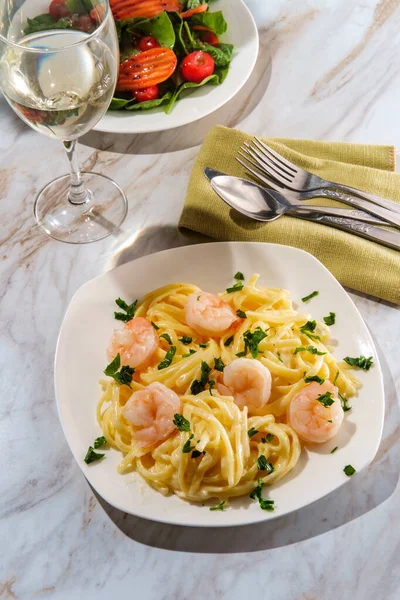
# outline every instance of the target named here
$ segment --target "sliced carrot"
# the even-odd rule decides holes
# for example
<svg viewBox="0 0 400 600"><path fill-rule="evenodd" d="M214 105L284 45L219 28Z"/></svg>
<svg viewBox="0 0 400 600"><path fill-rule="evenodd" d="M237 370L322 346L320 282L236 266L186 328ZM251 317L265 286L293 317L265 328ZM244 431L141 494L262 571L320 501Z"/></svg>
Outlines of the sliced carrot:
<svg viewBox="0 0 400 600"><path fill-rule="evenodd" d="M195 25L190 28L194 30L204 31L208 31L212 32L214 31L210 28L205 26L199 25Z"/></svg>
<svg viewBox="0 0 400 600"><path fill-rule="evenodd" d="M129 58L120 65L119 77L116 88L119 91L130 91L142 89L158 84L166 80L172 75L176 68L177 64L177 58L173 51L167 48L160 47L147 50Z"/></svg>
<svg viewBox="0 0 400 600"><path fill-rule="evenodd" d="M97 23L101 23L103 21L106 14L106 5L102 3L101 3L96 6L90 11L90 15L91 19Z"/></svg>
<svg viewBox="0 0 400 600"><path fill-rule="evenodd" d="M182 19L189 18L197 14L203 13L203 12L207 11L208 7L207 3L200 5L197 7L186 11L182 13L179 14Z"/></svg>
<svg viewBox="0 0 400 600"><path fill-rule="evenodd" d="M166 10L170 12L179 12L181 5L179 0L110 0L110 4L113 15L116 20L121 20L127 18L135 18L137 17L152 18L157 16Z"/></svg>
<svg viewBox="0 0 400 600"><path fill-rule="evenodd" d="M164 8L167 12L178 12L181 10L182 6L179 0L162 0L162 4Z"/></svg>

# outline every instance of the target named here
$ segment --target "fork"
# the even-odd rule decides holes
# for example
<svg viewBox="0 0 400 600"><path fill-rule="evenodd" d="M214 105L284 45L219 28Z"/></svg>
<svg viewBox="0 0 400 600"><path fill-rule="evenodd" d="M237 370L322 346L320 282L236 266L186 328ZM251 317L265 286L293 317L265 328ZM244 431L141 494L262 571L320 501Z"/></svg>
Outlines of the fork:
<svg viewBox="0 0 400 600"><path fill-rule="evenodd" d="M295 205L300 207L301 201L318 198L325 195L319 190L304 192L299 192L291 190L278 183L273 179L256 171L236 157L236 160L259 181L259 184L265 184L269 187L261 186L270 191L269 188L276 190L290 202L294 201ZM328 215L345 217L349 219L354 219L372 224L391 226L386 221L362 210L352 209L344 209L333 207L317 207L314 205L306 205L307 207L315 210L323 208L324 214Z"/></svg>
<svg viewBox="0 0 400 600"><path fill-rule="evenodd" d="M351 187L329 182L298 167L277 153L256 137L251 144L244 143L239 151L239 155L246 160L246 164L238 158L236 159L249 171L259 177L259 172L273 178L276 184L280 184L279 190L302 192L307 191L314 192L316 196L334 199L364 210L380 217L396 226L400 227L400 206L392 201L362 192ZM361 194L370 199L374 198L374 204L361 198L339 191L343 189L356 193ZM256 173L249 168L249 164L257 169ZM333 190L331 186L338 188ZM381 204L376 204L377 200Z"/></svg>

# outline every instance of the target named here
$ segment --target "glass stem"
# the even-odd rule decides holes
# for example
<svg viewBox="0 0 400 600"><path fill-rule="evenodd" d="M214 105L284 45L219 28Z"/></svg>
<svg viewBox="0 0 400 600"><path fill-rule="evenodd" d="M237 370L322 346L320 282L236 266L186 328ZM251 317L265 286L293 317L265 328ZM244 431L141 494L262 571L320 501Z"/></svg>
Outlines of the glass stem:
<svg viewBox="0 0 400 600"><path fill-rule="evenodd" d="M87 203L89 201L90 197L83 183L76 153L77 141L73 140L74 141L63 141L63 145L66 151L70 166L70 187L68 195L68 199L71 204L80 205Z"/></svg>

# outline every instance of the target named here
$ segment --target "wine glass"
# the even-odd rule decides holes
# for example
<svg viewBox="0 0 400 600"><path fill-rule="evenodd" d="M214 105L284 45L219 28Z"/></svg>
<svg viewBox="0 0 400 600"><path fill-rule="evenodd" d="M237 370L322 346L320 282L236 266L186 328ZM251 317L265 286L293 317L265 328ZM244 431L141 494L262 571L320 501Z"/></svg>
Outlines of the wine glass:
<svg viewBox="0 0 400 600"><path fill-rule="evenodd" d="M35 201L34 212L38 225L49 235L58 240L71 243L86 243L104 238L120 226L127 213L127 200L121 188L109 178L98 173L80 172L76 153L77 139L92 129L105 113L112 99L118 75L119 53L117 33L108 0L52 0L49 5L49 0L0 0L0 87L7 101L20 118L35 130L52 138L60 139L66 151L70 167L70 174L55 179L44 187Z"/></svg>

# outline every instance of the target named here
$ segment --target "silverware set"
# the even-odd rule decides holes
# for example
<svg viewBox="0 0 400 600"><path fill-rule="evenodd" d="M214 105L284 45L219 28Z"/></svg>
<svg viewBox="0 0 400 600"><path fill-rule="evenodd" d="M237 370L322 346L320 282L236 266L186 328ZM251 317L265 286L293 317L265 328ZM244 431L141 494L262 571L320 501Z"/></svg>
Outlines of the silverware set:
<svg viewBox="0 0 400 600"><path fill-rule="evenodd" d="M390 200L341 184L325 180L299 167L279 154L256 136L251 142L243 144L236 159L257 183L222 173L206 167L204 171L214 190L229 206L251 218L260 221L272 221L284 214L321 223L341 229L395 249L400 250L400 232L382 228L383 225L400 229L400 205ZM351 209L303 204L305 200L322 197L336 200L351 206Z"/></svg>

